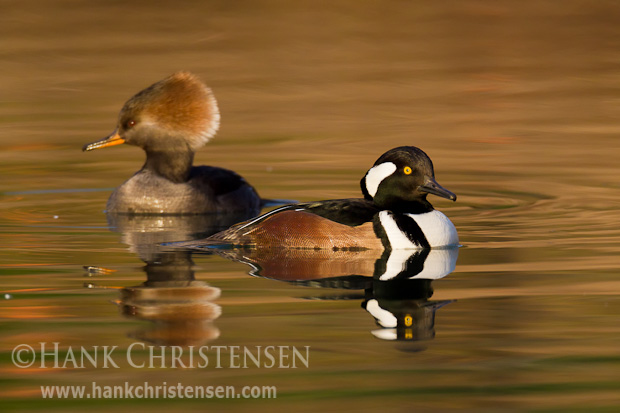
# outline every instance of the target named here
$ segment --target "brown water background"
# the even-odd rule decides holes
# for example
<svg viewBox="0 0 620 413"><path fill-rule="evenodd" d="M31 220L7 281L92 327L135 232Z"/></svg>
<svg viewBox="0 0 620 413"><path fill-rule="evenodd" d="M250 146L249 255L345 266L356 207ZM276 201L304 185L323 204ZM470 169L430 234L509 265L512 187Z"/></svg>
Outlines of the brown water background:
<svg viewBox="0 0 620 413"><path fill-rule="evenodd" d="M0 9L0 291L10 296L0 302L0 411L108 410L112 409L270 411L277 408L293 411L616 411L620 406L620 86L620 3L612 1L289 2L285 1L1 1ZM374 338L375 321L353 300L307 300L335 293L247 276L248 268L211 255L194 257L196 278L220 289L217 346L311 345L311 366L306 369L17 369L11 361L11 350L20 343L59 342L66 346L130 345L147 322L119 315L117 289L144 282L143 263L123 235L109 230L103 208L110 191L140 167L144 155L134 147L119 147L83 154L80 146L111 133L120 107L135 92L177 70L191 70L211 85L222 111L222 127L216 138L197 154L195 162L231 168L246 177L264 197L309 200L359 196L359 179L381 153L399 145L416 145L432 157L438 181L458 195L458 201L432 200L456 224L463 245L454 273L433 283L435 300L457 300L436 312L435 338L420 348ZM277 400L41 400L40 384L81 384L95 380L106 385L143 381L209 385L277 385ZM83 266L105 267L115 272L85 279Z"/></svg>

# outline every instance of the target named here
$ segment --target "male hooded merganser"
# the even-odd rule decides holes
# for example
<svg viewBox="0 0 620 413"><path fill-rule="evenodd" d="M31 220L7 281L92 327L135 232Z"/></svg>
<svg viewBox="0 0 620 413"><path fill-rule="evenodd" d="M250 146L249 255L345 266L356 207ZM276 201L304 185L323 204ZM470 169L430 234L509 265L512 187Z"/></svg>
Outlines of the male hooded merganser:
<svg viewBox="0 0 620 413"><path fill-rule="evenodd" d="M178 72L150 86L129 99L120 111L116 130L106 138L83 146L85 151L126 143L140 147L146 152L146 162L141 169L112 193L107 203L106 210L112 213L158 214L193 214L238 211L250 211L254 215L260 211L261 201L254 188L235 172L211 166L192 166L194 152L213 137L219 126L220 116L217 103L210 89L195 76L185 72Z"/></svg>
<svg viewBox="0 0 620 413"><path fill-rule="evenodd" d="M284 206L252 220L241 223L201 241L192 241L177 244L185 247L198 248L216 244L237 246L330 249L418 249L440 247L458 246L459 242L455 227L444 214L434 209L426 198L429 193L455 201L457 196L440 185L435 180L432 162L422 150L412 146L393 148L381 156L361 180L361 188L365 199L349 199L331 200Z"/></svg>

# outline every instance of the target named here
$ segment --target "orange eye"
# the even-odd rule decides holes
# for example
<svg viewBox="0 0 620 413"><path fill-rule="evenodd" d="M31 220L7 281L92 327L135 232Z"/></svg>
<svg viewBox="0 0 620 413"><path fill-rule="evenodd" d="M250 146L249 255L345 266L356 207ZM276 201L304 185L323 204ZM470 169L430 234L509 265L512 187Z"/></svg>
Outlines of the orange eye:
<svg viewBox="0 0 620 413"><path fill-rule="evenodd" d="M406 166L403 171L406 175L410 175L412 173L412 169L408 166Z"/></svg>
<svg viewBox="0 0 620 413"><path fill-rule="evenodd" d="M126 128L129 129L133 127L134 125L135 127L136 121L134 120L129 120L126 125Z"/></svg>

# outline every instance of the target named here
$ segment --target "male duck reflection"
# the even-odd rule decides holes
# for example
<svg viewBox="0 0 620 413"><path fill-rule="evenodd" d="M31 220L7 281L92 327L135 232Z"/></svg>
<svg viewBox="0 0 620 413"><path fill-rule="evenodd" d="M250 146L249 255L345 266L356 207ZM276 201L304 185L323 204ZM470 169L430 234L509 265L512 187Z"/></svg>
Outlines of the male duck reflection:
<svg viewBox="0 0 620 413"><path fill-rule="evenodd" d="M216 101L208 87L192 74L180 71L150 86L129 99L120 111L117 128L112 134L101 140L85 145L82 150L88 151L124 143L140 147L147 153L146 162L141 169L112 193L107 203L106 212L146 214L193 214L214 212L251 211L247 218L259 213L261 201L254 188L235 172L211 166L192 166L195 151L213 137L219 127L220 115Z"/></svg>
<svg viewBox="0 0 620 413"><path fill-rule="evenodd" d="M328 249L419 249L437 247L459 246L458 235L452 222L442 213L436 210L426 198L429 193L455 201L456 195L444 188L435 181L432 161L422 150L412 146L392 148L380 157L361 180L361 188L365 199L349 199L331 200L284 206L252 220L241 223L203 240L186 242L176 245L194 248L201 248L219 244L238 246Z"/></svg>

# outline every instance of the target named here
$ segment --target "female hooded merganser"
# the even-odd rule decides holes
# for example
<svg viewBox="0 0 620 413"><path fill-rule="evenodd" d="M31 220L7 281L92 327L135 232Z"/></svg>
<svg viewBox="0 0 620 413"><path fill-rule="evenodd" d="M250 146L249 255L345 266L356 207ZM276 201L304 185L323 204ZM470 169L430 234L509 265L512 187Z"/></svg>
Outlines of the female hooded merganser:
<svg viewBox="0 0 620 413"><path fill-rule="evenodd" d="M349 199L331 200L284 206L252 220L241 223L201 241L193 241L176 244L183 247L199 248L211 245L230 245L234 246L330 249L421 249L425 248L458 246L459 242L455 227L443 213L436 211L426 198L429 193L455 201L456 195L444 188L435 181L432 162L422 150L412 146L393 148L381 156L361 180L361 188L365 199Z"/></svg>
<svg viewBox="0 0 620 413"><path fill-rule="evenodd" d="M235 172L211 166L192 166L194 152L213 137L219 126L220 116L217 103L210 89L191 73L178 72L141 91L126 102L120 112L116 130L106 138L83 146L85 151L126 143L140 147L146 152L146 162L141 169L112 193L107 203L106 210L112 213L157 214L191 214L248 211L253 216L260 211L261 201L254 188Z"/></svg>

